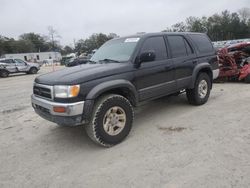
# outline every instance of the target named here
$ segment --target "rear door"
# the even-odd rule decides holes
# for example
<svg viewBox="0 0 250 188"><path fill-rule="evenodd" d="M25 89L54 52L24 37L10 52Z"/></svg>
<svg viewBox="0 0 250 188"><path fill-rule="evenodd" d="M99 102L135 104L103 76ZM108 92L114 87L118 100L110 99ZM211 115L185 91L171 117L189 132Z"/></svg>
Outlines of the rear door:
<svg viewBox="0 0 250 188"><path fill-rule="evenodd" d="M172 57L175 68L175 77L177 84L177 86L178 90L187 88L191 82L192 80L192 75L195 65L198 63L196 59L196 54L194 53L194 49L192 48L188 39L181 35L168 35L167 38L171 53L171 57Z"/></svg>
<svg viewBox="0 0 250 188"><path fill-rule="evenodd" d="M176 84L174 78L174 69L172 61L169 57L167 51L166 44L163 36L155 36L146 39L142 45L139 55L143 53L143 52L154 51L156 56L155 60L150 62L142 62L135 74L135 80L136 86L139 92L139 97L141 101L146 100L151 98L155 98L171 93L171 91L175 90Z"/></svg>
<svg viewBox="0 0 250 188"><path fill-rule="evenodd" d="M14 61L11 59L6 59L2 61L2 62L7 64L6 69L11 73L13 73L17 72L16 66Z"/></svg>

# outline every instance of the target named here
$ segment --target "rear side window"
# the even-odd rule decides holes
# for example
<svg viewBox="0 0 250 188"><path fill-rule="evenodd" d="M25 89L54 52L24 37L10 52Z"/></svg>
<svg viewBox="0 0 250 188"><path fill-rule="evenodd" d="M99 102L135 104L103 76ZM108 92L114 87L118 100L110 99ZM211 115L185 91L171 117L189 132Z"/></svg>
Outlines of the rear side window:
<svg viewBox="0 0 250 188"><path fill-rule="evenodd" d="M202 53L209 53L214 51L214 49L211 42L210 41L206 35L198 34L190 34L190 36L192 40L195 44L197 47L199 52Z"/></svg>
<svg viewBox="0 0 250 188"><path fill-rule="evenodd" d="M192 54L192 50L191 48L185 39L181 36L168 36L168 40L172 54L172 57L175 58L180 57L184 57L188 55L188 54Z"/></svg>
<svg viewBox="0 0 250 188"><path fill-rule="evenodd" d="M163 37L161 36L157 37L153 37L146 39L146 40L143 44L141 51L141 53L150 51L154 51L156 56L155 60L162 60L167 58L167 52L165 42Z"/></svg>

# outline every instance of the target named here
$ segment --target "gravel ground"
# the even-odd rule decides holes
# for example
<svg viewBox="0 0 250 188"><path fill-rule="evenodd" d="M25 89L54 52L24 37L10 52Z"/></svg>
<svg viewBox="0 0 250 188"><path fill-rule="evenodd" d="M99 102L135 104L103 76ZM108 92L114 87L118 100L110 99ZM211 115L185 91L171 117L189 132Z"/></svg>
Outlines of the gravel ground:
<svg viewBox="0 0 250 188"><path fill-rule="evenodd" d="M242 83L233 83L215 84L208 103L202 106L196 107L189 105L184 94L177 97L167 97L146 103L137 108L135 122L130 134L126 140L117 146L107 149L101 148L90 141L84 131L84 127L60 127L39 117L34 112L30 104L30 99L33 81L36 75L17 75L4 79L0 79L0 187L123 187L168 187L173 188L186 187L190 188L201 187L250 187L250 101L250 85ZM47 72L52 68L44 67L39 74Z"/></svg>

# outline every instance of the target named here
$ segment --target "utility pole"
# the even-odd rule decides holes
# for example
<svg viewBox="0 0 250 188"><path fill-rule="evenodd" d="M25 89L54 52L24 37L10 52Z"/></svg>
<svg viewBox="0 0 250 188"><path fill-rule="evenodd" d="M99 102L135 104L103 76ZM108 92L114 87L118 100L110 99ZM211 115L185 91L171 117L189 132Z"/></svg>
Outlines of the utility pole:
<svg viewBox="0 0 250 188"><path fill-rule="evenodd" d="M55 37L60 38L60 36L58 35L56 30L51 26L49 26L48 28L49 36L50 40L51 38L52 46L52 51L54 52L54 56L56 57L55 44ZM52 64L53 68L53 71L55 71L54 65L54 61L52 58L53 62Z"/></svg>

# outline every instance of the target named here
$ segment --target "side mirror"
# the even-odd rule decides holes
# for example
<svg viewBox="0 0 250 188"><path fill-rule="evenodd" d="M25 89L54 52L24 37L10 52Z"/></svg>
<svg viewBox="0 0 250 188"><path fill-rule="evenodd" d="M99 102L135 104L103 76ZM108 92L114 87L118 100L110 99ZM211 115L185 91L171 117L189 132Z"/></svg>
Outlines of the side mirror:
<svg viewBox="0 0 250 188"><path fill-rule="evenodd" d="M145 62L147 62L154 61L156 56L154 51L149 51L147 52L143 52L140 56L140 63Z"/></svg>

